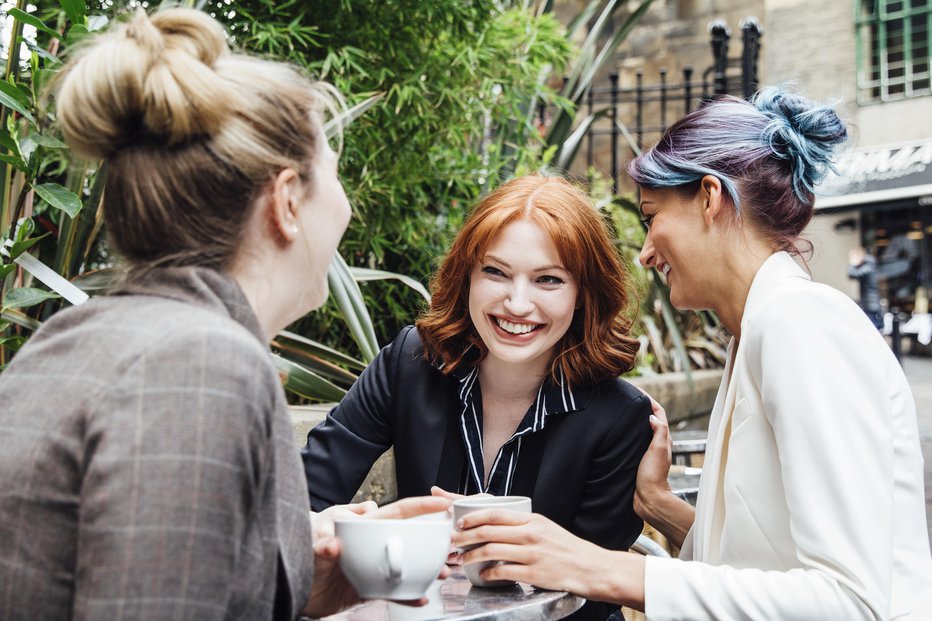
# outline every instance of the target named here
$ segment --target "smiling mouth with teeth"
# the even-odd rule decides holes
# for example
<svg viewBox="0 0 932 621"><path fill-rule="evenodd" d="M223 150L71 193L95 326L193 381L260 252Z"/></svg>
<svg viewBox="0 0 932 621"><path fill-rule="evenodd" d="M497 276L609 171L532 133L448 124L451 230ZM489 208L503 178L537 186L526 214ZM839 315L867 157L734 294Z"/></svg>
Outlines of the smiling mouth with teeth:
<svg viewBox="0 0 932 621"><path fill-rule="evenodd" d="M519 335L528 333L542 326L539 324L515 323L496 317L494 317L496 324L503 330L509 333Z"/></svg>
<svg viewBox="0 0 932 621"><path fill-rule="evenodd" d="M670 268L669 264L664 264L661 271L665 279L667 279L671 268Z"/></svg>

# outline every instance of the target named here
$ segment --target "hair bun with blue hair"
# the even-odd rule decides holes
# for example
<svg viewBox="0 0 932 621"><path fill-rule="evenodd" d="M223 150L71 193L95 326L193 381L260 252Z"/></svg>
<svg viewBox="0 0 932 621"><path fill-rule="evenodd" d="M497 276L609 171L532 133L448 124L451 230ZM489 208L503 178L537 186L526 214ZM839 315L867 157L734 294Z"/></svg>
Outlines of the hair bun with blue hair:
<svg viewBox="0 0 932 621"><path fill-rule="evenodd" d="M832 106L817 103L799 95L787 92L779 87L768 87L758 92L752 102L758 110L771 120L762 133L762 140L769 146L776 157L790 160L792 165L794 191L801 200L809 202L815 186L823 179L829 170L834 170L833 159L836 146L847 139L847 130L845 124L838 116Z"/></svg>

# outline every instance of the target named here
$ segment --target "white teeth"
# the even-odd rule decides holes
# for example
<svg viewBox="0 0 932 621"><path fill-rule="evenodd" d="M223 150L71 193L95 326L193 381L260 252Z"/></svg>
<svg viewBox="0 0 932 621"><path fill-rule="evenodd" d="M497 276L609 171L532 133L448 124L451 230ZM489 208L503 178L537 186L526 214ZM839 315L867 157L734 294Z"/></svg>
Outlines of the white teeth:
<svg viewBox="0 0 932 621"><path fill-rule="evenodd" d="M513 323L499 318L495 318L498 325L507 332L514 334L525 334L531 331L537 327L537 324Z"/></svg>
<svg viewBox="0 0 932 621"><path fill-rule="evenodd" d="M662 268L662 273L665 279L666 278L667 278L670 271L670 267L669 264L664 264Z"/></svg>

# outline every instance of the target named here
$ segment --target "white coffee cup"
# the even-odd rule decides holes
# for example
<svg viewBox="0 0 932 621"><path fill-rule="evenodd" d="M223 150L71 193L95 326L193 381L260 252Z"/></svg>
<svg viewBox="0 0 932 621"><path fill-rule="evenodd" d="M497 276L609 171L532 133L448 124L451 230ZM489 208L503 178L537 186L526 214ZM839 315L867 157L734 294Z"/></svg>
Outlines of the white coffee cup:
<svg viewBox="0 0 932 621"><path fill-rule="evenodd" d="M453 501L453 520L457 521L468 513L488 509L499 509L529 513L532 509L531 498L524 496L471 496ZM491 581L483 580L480 575L482 570L501 564L501 561L488 561L466 565L462 568L472 584L481 587L492 587L511 586L515 584L512 580L495 580ZM463 548L464 553L478 546L474 545Z"/></svg>
<svg viewBox="0 0 932 621"><path fill-rule="evenodd" d="M335 534L340 541L341 550L339 562L343 573L361 598L368 599L384 598L402 600L419 599L425 594L444 566L449 551L452 523L446 512L405 519L336 518L334 522Z"/></svg>

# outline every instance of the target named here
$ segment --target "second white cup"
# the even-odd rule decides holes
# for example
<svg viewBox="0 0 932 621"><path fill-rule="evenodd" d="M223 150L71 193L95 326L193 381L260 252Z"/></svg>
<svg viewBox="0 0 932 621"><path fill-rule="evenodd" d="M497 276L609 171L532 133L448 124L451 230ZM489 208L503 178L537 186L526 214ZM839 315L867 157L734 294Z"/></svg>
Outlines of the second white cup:
<svg viewBox="0 0 932 621"><path fill-rule="evenodd" d="M529 513L532 511L532 505L531 498L524 496L471 496L453 501L453 518L455 522L469 513L486 509L499 509ZM489 581L483 580L480 576L481 570L500 564L501 560L484 562L466 565L462 568L472 584L481 587L495 587L510 586L516 583L512 581L503 580ZM468 546L462 550L467 551L478 546Z"/></svg>

